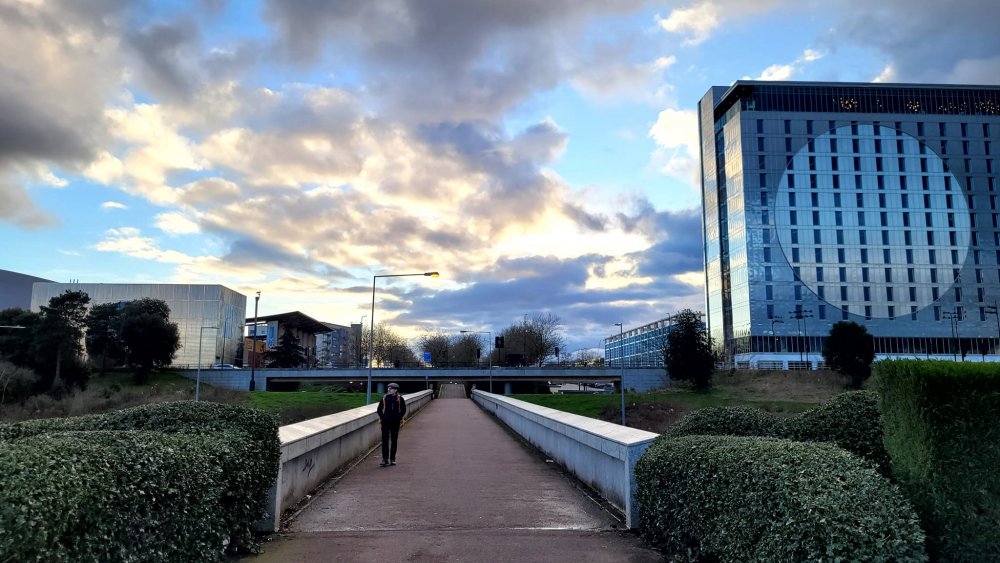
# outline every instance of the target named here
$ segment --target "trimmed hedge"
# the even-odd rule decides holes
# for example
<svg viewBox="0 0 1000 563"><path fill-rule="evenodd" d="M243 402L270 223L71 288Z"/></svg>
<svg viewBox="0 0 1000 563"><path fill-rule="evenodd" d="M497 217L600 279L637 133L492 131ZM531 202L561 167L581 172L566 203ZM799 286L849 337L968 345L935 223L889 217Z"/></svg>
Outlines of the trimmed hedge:
<svg viewBox="0 0 1000 563"><path fill-rule="evenodd" d="M710 407L690 413L665 431L658 440L665 440L676 437L695 435L722 435L789 438L796 441L815 442L831 442L874 463L884 475L889 475L888 455L882 443L882 426L877 394L870 391L852 391L839 395L825 405L812 409L792 418L785 419L759 409L747 407Z"/></svg>
<svg viewBox="0 0 1000 563"><path fill-rule="evenodd" d="M253 546L252 526L264 513L267 494L277 474L280 451L276 421L271 415L240 407L203 403L186 402L143 406L107 414L0 425L0 554L3 560L32 561L207 561L222 559L225 548Z"/></svg>
<svg viewBox="0 0 1000 563"><path fill-rule="evenodd" d="M642 537L659 548L672 561L799 561L814 560L925 561L924 538L915 513L896 486L878 474L868 463L831 444L797 442L770 438L722 436L686 436L659 441L649 447L636 466L637 493Z"/></svg>
<svg viewBox="0 0 1000 563"><path fill-rule="evenodd" d="M881 412L877 393L870 391L851 391L839 395L828 403L787 420L785 437L798 441L821 442L832 442L848 451L874 462L883 475L891 476L888 454L883 443L883 432Z"/></svg>
<svg viewBox="0 0 1000 563"><path fill-rule="evenodd" d="M661 435L662 439L694 435L723 435L769 437L783 437L786 433L784 420L760 409L748 407L707 407L690 413L669 428Z"/></svg>
<svg viewBox="0 0 1000 563"><path fill-rule="evenodd" d="M921 516L928 538L928 550L932 557L942 561L1000 561L1000 395L1000 365L908 360L879 362L875 366L876 384L881 396L886 448L891 455L893 473Z"/></svg>

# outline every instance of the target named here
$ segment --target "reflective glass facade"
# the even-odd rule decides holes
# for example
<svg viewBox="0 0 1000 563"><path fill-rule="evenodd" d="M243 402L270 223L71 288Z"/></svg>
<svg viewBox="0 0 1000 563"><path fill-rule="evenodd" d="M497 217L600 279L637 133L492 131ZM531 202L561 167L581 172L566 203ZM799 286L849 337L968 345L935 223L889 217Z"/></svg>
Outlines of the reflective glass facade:
<svg viewBox="0 0 1000 563"><path fill-rule="evenodd" d="M624 363L624 367L662 367L664 364L662 351L665 345L667 335L670 329L670 317L627 330L622 333L604 339L604 355L605 365L609 367L621 367Z"/></svg>
<svg viewBox="0 0 1000 563"><path fill-rule="evenodd" d="M153 298L163 300L170 309L170 320L178 325L181 345L174 358L173 365L182 367L195 366L199 363L199 336L203 338L201 342L201 366L206 367L214 363L234 364L241 350L246 308L246 296L220 285L149 284L34 283L30 309L36 312L52 298L69 290L85 292L91 297L91 305L125 302L143 298ZM200 327L217 327L212 329Z"/></svg>
<svg viewBox="0 0 1000 563"><path fill-rule="evenodd" d="M1000 137L1000 88L905 85L787 83L739 81L731 87L713 87L699 103L702 162L703 220L708 328L728 363L782 368L801 361L820 362L823 342L833 323L846 319L864 325L873 335L879 356L999 359L996 303L1000 295L1000 205L996 153Z"/></svg>

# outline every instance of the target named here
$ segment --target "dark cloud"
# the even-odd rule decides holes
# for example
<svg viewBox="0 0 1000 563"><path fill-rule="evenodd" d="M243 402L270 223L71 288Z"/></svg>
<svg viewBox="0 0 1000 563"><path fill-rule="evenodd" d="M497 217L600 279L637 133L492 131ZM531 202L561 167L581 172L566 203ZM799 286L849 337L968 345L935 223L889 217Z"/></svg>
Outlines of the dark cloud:
<svg viewBox="0 0 1000 563"><path fill-rule="evenodd" d="M183 19L178 21L153 24L128 34L125 39L134 52L138 57L142 78L154 93L167 100L189 100L197 83L196 72L191 64L197 55L200 42L200 36L196 23L190 19Z"/></svg>
<svg viewBox="0 0 1000 563"><path fill-rule="evenodd" d="M957 78L956 71L963 60L967 66L974 61L993 61L976 72L974 63L970 71L959 76L964 82L995 83L1000 79L996 58L1000 52L1000 35L996 30L996 23L1000 18L1000 4L993 0L958 0L951 2L923 2L916 4L907 0L890 0L874 3L863 0L850 0L839 5L840 21L825 39L826 47L833 49L846 42L873 47L887 54L892 59L896 78L901 82L950 82Z"/></svg>
<svg viewBox="0 0 1000 563"><path fill-rule="evenodd" d="M297 272L303 273L318 274L328 278L336 278L345 279L352 277L343 270L313 260L306 256L292 253L277 245L254 239L243 237L239 237L232 242L228 252L219 259L226 264L236 266L248 266L268 268L293 274Z"/></svg>
<svg viewBox="0 0 1000 563"><path fill-rule="evenodd" d="M643 0L608 2L597 0L434 0L415 2L348 0L337 2L268 0L264 13L277 29L282 45L292 58L309 63L319 59L327 47L338 56L356 57L367 71L369 82L387 105L400 114L422 122L455 119L493 118L535 93L557 86L565 70L561 47L572 45L590 19L602 15L628 13L643 5Z"/></svg>
<svg viewBox="0 0 1000 563"><path fill-rule="evenodd" d="M59 224L58 220L51 215L39 209L30 198L27 193L22 187L5 182L0 180L0 222L6 222L21 228L30 230L54 226Z"/></svg>
<svg viewBox="0 0 1000 563"><path fill-rule="evenodd" d="M639 264L639 275L657 278L703 270L702 229L700 211L672 212L655 212L653 220L656 242L648 249L633 256Z"/></svg>

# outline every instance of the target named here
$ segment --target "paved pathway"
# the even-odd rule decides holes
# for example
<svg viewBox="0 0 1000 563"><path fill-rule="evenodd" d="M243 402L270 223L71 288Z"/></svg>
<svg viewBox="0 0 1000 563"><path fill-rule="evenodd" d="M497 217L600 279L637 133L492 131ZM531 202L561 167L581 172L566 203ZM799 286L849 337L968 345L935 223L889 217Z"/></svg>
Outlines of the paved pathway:
<svg viewBox="0 0 1000 563"><path fill-rule="evenodd" d="M396 466L378 468L379 455L369 456L333 486L317 497L291 524L289 530L264 546L264 554L246 558L247 562L351 561L486 562L570 561L577 562L661 561L657 553L643 546L635 535L617 530L619 523L580 490L575 482L515 439L496 421L468 399L435 399L402 428Z"/></svg>

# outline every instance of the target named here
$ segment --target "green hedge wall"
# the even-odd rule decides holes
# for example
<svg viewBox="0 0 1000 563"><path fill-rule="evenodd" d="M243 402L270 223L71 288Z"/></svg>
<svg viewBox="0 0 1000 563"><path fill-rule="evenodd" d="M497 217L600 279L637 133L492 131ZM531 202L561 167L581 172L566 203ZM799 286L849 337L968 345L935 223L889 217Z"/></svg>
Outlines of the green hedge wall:
<svg viewBox="0 0 1000 563"><path fill-rule="evenodd" d="M635 467L642 536L674 561L925 561L924 538L915 513L897 487L876 472L868 463L831 444L798 442L768 438L724 436L689 436L662 440L650 446Z"/></svg>
<svg viewBox="0 0 1000 563"><path fill-rule="evenodd" d="M280 452L276 420L270 415L239 407L187 402L137 407L103 415L35 421L0 426L0 559L15 561L209 561L222 559L225 548L253 546L252 525L263 515L270 485L276 477Z"/></svg>
<svg viewBox="0 0 1000 563"><path fill-rule="evenodd" d="M943 561L1000 561L1000 365L909 360L880 362L875 365L876 386L880 393L885 431L885 445L891 456L893 473L921 516L928 538L928 551L935 559Z"/></svg>
<svg viewBox="0 0 1000 563"><path fill-rule="evenodd" d="M686 416L665 431L658 440L665 440L675 437L695 435L722 435L788 438L797 441L820 442L832 442L849 451L873 462L884 475L889 475L888 455L882 443L883 433L877 393L870 391L854 391L841 394L826 404L791 418L785 419L759 409L747 407L712 407L698 410Z"/></svg>

